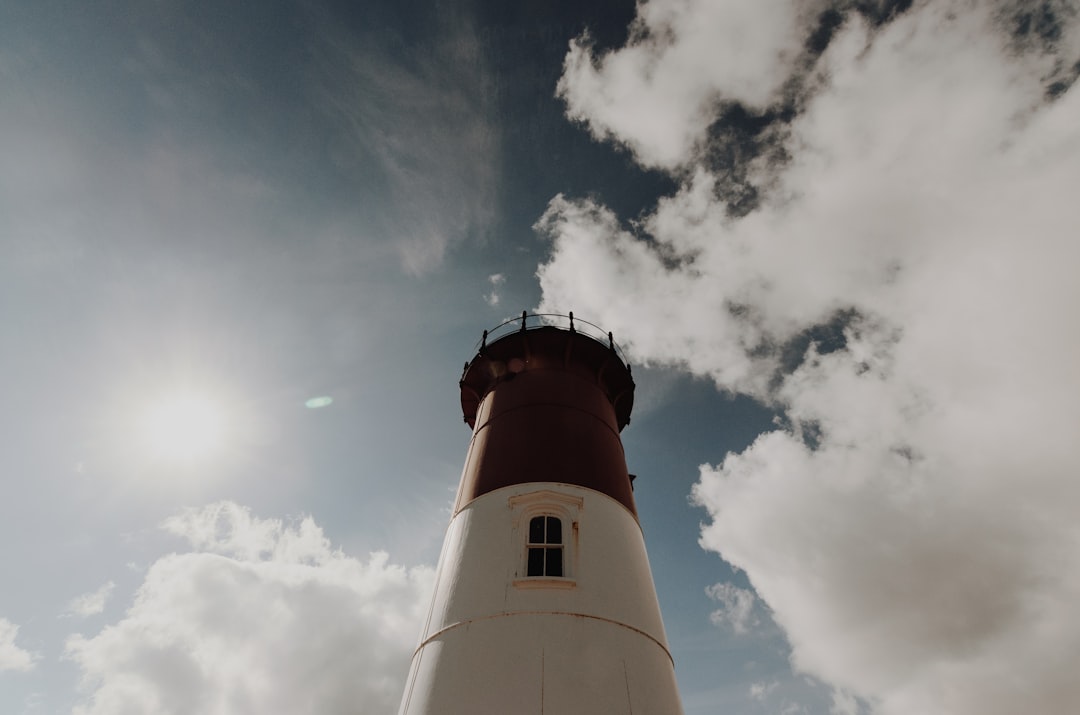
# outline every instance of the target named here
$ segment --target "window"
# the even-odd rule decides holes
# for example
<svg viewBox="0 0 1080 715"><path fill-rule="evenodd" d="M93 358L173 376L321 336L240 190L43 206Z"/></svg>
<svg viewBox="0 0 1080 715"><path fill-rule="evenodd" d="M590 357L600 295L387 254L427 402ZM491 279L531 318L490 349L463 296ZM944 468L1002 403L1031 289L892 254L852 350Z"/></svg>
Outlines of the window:
<svg viewBox="0 0 1080 715"><path fill-rule="evenodd" d="M564 577L563 563L564 552L563 548L562 521L555 516L537 516L530 519L527 547L527 577Z"/></svg>
<svg viewBox="0 0 1080 715"><path fill-rule="evenodd" d="M513 568L513 586L518 589L552 589L571 590L577 587L579 534L584 498L576 494L548 489L537 489L508 496L508 505L511 511L513 558L517 563Z"/></svg>

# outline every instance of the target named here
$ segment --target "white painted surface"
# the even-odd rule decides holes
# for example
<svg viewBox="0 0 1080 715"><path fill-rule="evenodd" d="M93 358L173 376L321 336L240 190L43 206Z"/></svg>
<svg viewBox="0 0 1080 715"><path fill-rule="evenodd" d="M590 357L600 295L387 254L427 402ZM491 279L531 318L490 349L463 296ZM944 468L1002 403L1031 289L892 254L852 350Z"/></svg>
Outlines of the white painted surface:
<svg viewBox="0 0 1080 715"><path fill-rule="evenodd" d="M681 710L674 674L641 531L632 513L610 497L588 489L557 483L531 483L508 487L483 495L462 509L451 521L441 557L433 601L409 675L399 715L504 715L527 712L551 715L650 715L677 715ZM544 513L563 517L567 579L530 580L525 577L525 547L529 517Z"/></svg>

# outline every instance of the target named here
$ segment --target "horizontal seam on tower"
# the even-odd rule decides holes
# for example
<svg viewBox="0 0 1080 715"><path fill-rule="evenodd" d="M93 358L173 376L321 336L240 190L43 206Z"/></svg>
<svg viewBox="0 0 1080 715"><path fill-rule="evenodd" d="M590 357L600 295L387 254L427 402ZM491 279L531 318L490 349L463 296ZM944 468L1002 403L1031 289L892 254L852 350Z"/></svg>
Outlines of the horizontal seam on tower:
<svg viewBox="0 0 1080 715"><path fill-rule="evenodd" d="M605 498L617 505L631 517L644 538L644 532L637 515L622 502L603 491L590 487L567 482L545 481L543 482L525 482L504 486L484 493L467 502L463 507L452 514L451 524L456 517L478 501L492 495L498 494L506 490L516 489L525 485L551 485L584 490ZM524 495L532 492L523 492ZM446 531L449 531L449 524Z"/></svg>
<svg viewBox="0 0 1080 715"><path fill-rule="evenodd" d="M607 623L630 630L643 636L658 646L667 656L674 666L673 658L667 647L655 637L643 630L622 622L600 616L581 613L560 611L514 611L459 621L443 628L421 642L415 650L413 656L414 657L427 645L449 631L477 622L512 616L525 615L542 615L579 617Z"/></svg>

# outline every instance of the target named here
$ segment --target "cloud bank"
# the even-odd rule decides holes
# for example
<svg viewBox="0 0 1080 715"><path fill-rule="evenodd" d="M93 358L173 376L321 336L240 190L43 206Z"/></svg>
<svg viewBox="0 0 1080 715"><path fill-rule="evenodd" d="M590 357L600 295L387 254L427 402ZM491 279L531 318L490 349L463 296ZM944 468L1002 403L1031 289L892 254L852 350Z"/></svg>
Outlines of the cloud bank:
<svg viewBox="0 0 1080 715"><path fill-rule="evenodd" d="M583 39L571 46L560 90L572 118L628 148L643 164L668 168L682 183L649 214L628 224L594 200L556 197L536 226L552 240L552 256L538 271L544 294L540 309L594 315L639 360L676 365L714 380L719 389L751 395L777 408L782 422L744 451L703 467L693 498L710 514L700 542L744 571L791 642L794 666L835 686L838 711L855 709L853 694L877 714L1064 712L1080 700L1071 667L1080 639L1074 605L1080 598L1080 492L1075 434L1080 434L1080 330L1073 314L1079 302L1076 186L1080 185L1080 94L1070 86L1080 71L1080 10L1067 2L763 3L741 9L690 0L653 0L641 6L627 46L597 58ZM749 66L732 57L742 38L753 38L761 52ZM665 91L668 74L684 84Z"/></svg>
<svg viewBox="0 0 1080 715"><path fill-rule="evenodd" d="M385 553L374 553L362 562L333 549L311 517L292 523L259 518L234 503L224 502L188 511L165 522L165 529L188 540L192 551L165 556L152 565L124 618L91 637L73 635L66 644L66 654L81 670L85 701L74 711L80 715L227 712L236 715L272 712L307 713L394 713L433 579L431 569L394 566Z"/></svg>

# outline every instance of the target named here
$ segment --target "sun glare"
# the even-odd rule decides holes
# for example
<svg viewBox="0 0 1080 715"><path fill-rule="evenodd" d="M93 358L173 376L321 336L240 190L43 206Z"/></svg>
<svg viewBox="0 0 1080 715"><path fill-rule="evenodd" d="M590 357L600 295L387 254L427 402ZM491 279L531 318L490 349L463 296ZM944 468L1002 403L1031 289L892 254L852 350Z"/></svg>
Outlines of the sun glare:
<svg viewBox="0 0 1080 715"><path fill-rule="evenodd" d="M143 445L152 458L173 463L190 463L204 460L220 450L224 441L226 426L223 410L220 404L207 396L192 392L180 392L165 396L149 407L140 422L140 428Z"/></svg>

